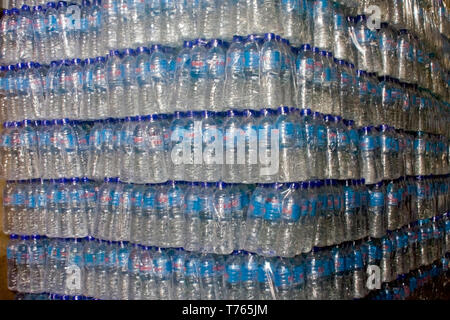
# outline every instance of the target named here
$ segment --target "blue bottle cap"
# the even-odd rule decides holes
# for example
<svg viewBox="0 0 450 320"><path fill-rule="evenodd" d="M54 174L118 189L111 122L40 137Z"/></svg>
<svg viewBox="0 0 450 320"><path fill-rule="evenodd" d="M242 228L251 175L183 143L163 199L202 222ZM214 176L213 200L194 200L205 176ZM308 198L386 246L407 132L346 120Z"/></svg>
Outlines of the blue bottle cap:
<svg viewBox="0 0 450 320"><path fill-rule="evenodd" d="M275 38L275 34L273 33L265 33L264 38L264 40L268 41L270 40L274 40Z"/></svg>
<svg viewBox="0 0 450 320"><path fill-rule="evenodd" d="M242 37L238 35L234 35L232 41L233 43L242 42L243 38Z"/></svg>
<svg viewBox="0 0 450 320"><path fill-rule="evenodd" d="M311 51L311 45L307 43L303 44L300 46L300 51Z"/></svg>
<svg viewBox="0 0 450 320"><path fill-rule="evenodd" d="M280 114L285 115L289 113L290 112L290 108L287 106L283 106L279 107L277 111L279 115Z"/></svg>

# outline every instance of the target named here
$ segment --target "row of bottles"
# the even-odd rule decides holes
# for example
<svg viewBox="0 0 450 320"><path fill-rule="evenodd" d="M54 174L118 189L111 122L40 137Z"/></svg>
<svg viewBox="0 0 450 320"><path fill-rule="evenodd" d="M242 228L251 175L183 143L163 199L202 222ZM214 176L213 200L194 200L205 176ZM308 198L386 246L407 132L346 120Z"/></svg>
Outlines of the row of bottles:
<svg viewBox="0 0 450 320"><path fill-rule="evenodd" d="M274 300L309 299L314 300L363 298L380 283L386 284L415 270L440 262L448 264L444 251L449 249L448 237L439 219L434 217L433 222L409 226L379 239L368 238L362 241L347 242L337 246L320 249L316 248L309 253L290 258L267 258L245 251L235 251L230 255L200 254L179 248L166 249L119 242L99 240L90 237L82 239L58 238L51 239L37 235L23 236L11 235L7 249L8 267L8 288L13 291L37 293L50 292L55 294L76 296L82 295L99 299L148 300L163 299L242 300ZM379 270L373 274L372 269Z"/></svg>
<svg viewBox="0 0 450 320"><path fill-rule="evenodd" d="M236 35L230 46L217 39L209 41L198 39L192 42L186 41L180 50L156 45L120 51L113 50L105 57L52 61L49 66L31 62L0 67L0 118L9 121L64 118L68 116L80 120L146 115L156 113L172 113L176 111L201 110L216 111L273 108L283 105L305 108L354 120L358 126L386 124L411 131L427 131L433 133L448 134L447 120L449 116L449 105L445 100L449 92L441 78L439 68L431 59L425 72L420 72L420 79L429 79L426 88L408 83L412 77L408 75L402 83L396 78L386 75L379 77L344 60L336 59L331 52L323 51L307 44L297 48L291 47L289 42L273 34L266 34L264 38L252 34L245 39ZM414 70L410 65L405 70ZM403 66L396 62L394 66Z"/></svg>
<svg viewBox="0 0 450 320"><path fill-rule="evenodd" d="M367 186L360 180L339 181L335 180L315 181L287 184L263 184L255 185L216 183L175 182L153 185L138 185L121 183L115 178L107 178L103 184L84 179L63 179L47 181L8 182L4 191L4 212L3 231L8 234L41 234L50 237L84 237L88 235L107 240L118 241L129 241L149 246L170 247L183 247L187 250L228 255L234 250L246 250L266 256L291 256L310 251L314 246L319 247L329 246L370 236L380 238L389 230L395 230L414 221L428 219L447 211L448 205L448 176L420 177L394 180Z"/></svg>
<svg viewBox="0 0 450 320"><path fill-rule="evenodd" d="M372 300L406 300L412 298L425 299L430 297L428 293L423 292L424 288L429 288L431 283L431 289L433 293L439 292L444 284L439 281L448 274L450 257L447 255L437 262L425 267L421 267L408 274L398 276L396 280L390 283L384 283L381 289L371 291L366 298ZM55 294L43 293L17 293L15 300L95 300L95 298L82 296L74 296Z"/></svg>
<svg viewBox="0 0 450 320"><path fill-rule="evenodd" d="M406 275L401 275L394 281L390 283L385 283L380 290L372 292L368 298L372 300L404 300L413 297L413 299L426 300L432 298L437 297L442 287L446 285L442 280L448 278L450 255L447 253L445 257L429 266L422 267ZM428 292L431 285L431 297Z"/></svg>
<svg viewBox="0 0 450 320"><path fill-rule="evenodd" d="M358 10L359 16L349 16L350 12L346 6L330 0L253 1L241 0L203 0L192 2L182 0L174 1L96 0L92 1L86 0L79 4L62 1L29 7L31 4L5 11L0 34L4 49L1 55L3 63L10 63L33 60L49 63L52 59L77 58L85 58L103 55L109 50L140 46L157 43L161 43L175 46L184 40L188 40L194 37L231 39L235 35L244 35L252 33L263 34L269 32L278 33L296 45L310 43L323 50L332 51L336 49L340 59L347 59L359 56L363 65L372 55L372 49L376 50L380 21L388 22L397 29L404 30L408 29L427 44L427 50L441 52L446 38L441 36L435 25L430 23L427 11L418 6L416 10L422 10L414 23L403 23L403 14L399 14L396 9L398 5L402 6L403 0L382 1L365 5L377 5L381 15L373 26L373 16L365 17L363 13L372 14L373 10L364 6L363 10ZM380 70L363 68L358 64L360 68L374 73ZM386 10L387 3L395 7ZM448 55L443 58L448 66ZM391 16L384 13L395 11ZM445 24L446 18L439 21Z"/></svg>
<svg viewBox="0 0 450 320"><path fill-rule="evenodd" d="M356 179L363 178L370 184L407 175L440 175L449 173L449 145L446 138L421 132L413 134L384 125L377 128L365 127L358 130L351 120L343 120L338 116L324 115L307 109L281 107L276 110L270 109L238 111L234 109L223 114L208 111L153 115L91 121L85 122L65 119L37 121L6 122L0 137L0 175L9 180L66 178L87 176L92 179L101 180L106 177L119 177L123 182L144 183L160 183L169 180L203 181L214 182L221 180L232 183L283 182L293 182L314 179Z"/></svg>

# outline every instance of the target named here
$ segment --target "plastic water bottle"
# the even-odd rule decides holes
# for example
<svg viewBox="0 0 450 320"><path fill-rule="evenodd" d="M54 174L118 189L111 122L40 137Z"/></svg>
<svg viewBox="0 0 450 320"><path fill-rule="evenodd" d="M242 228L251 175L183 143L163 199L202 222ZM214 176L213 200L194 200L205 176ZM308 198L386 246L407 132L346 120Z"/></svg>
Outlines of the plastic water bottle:
<svg viewBox="0 0 450 320"><path fill-rule="evenodd" d="M18 24L20 12L18 8L12 8L9 12L9 16L5 19L8 21L7 28L7 43L6 43L9 47L7 56L5 60L10 63L16 62L19 55L19 50L17 38L18 36Z"/></svg>
<svg viewBox="0 0 450 320"><path fill-rule="evenodd" d="M261 91L260 86L260 56L261 42L259 38L255 35L249 35L246 40L244 44L244 76L245 80L243 88L247 94L243 101L244 108L257 109L256 102L259 99Z"/></svg>
<svg viewBox="0 0 450 320"><path fill-rule="evenodd" d="M202 130L202 154L203 160L201 164L194 163L194 166L201 167L195 179L211 182L220 180L222 173L222 163L217 159L221 156L220 149L222 145L223 135L222 129L220 123L218 123L219 119L215 114L209 111L201 111Z"/></svg>
<svg viewBox="0 0 450 320"><path fill-rule="evenodd" d="M108 86L108 102L110 111L109 115L114 116L120 116L124 111L123 107L124 105L124 70L123 66L121 62L121 57L119 51L110 51L107 62L106 66Z"/></svg>
<svg viewBox="0 0 450 320"><path fill-rule="evenodd" d="M133 49L124 49L123 55L121 63L123 74L124 98L123 96L124 102L123 108L120 112L119 116L135 116L139 114L139 110L138 99L139 96L138 91L138 85L135 71L136 67L136 63L135 52Z"/></svg>
<svg viewBox="0 0 450 320"><path fill-rule="evenodd" d="M120 241L117 249L118 261L118 298L122 300L129 300L130 294L129 290L130 284L129 263L128 265L131 248L129 243L125 241Z"/></svg>
<svg viewBox="0 0 450 320"><path fill-rule="evenodd" d="M292 300L292 291L293 267L288 259L280 258L278 261L275 271L275 286L277 291L277 300Z"/></svg>
<svg viewBox="0 0 450 320"><path fill-rule="evenodd" d="M268 190L266 196L265 204L265 208L259 241L259 245L261 254L265 256L275 256L277 252L276 251L277 248L276 245L278 233L281 222L282 209L281 190L282 185L278 184L272 184Z"/></svg>
<svg viewBox="0 0 450 320"><path fill-rule="evenodd" d="M371 187L369 190L369 199L368 216L369 236L374 238L378 238L382 237L385 232L386 228L385 223L385 193L382 182L379 182Z"/></svg>
<svg viewBox="0 0 450 320"><path fill-rule="evenodd" d="M187 294L186 299L190 300L201 299L200 272L200 258L198 254L194 252L189 252L186 258L185 266L186 268L186 278Z"/></svg>
<svg viewBox="0 0 450 320"><path fill-rule="evenodd" d="M216 244L215 240L216 232L215 226L218 224L215 220L215 211L213 191L212 189L213 185L212 183L203 182L199 184L199 188L197 189L198 195L197 202L198 200L200 223L200 251L207 253L211 253L215 251L214 250Z"/></svg>
<svg viewBox="0 0 450 320"><path fill-rule="evenodd" d="M226 280L225 285L226 295L227 299L234 300L241 300L243 292L242 283L243 259L242 253L239 251L233 251L231 255L226 258L225 273L225 278Z"/></svg>
<svg viewBox="0 0 450 320"><path fill-rule="evenodd" d="M32 16L30 8L28 5L22 5L18 18L17 25L17 46L20 48L18 57L20 61L30 61L33 56L33 44L34 46L33 29Z"/></svg>
<svg viewBox="0 0 450 320"><path fill-rule="evenodd" d="M85 203L82 198L83 196L83 191L80 182L80 178L73 178L71 179L70 196L70 202L72 210L73 220L73 237L80 238L84 237L88 235L88 221L87 219Z"/></svg>
<svg viewBox="0 0 450 320"><path fill-rule="evenodd" d="M293 257L297 253L300 237L296 233L298 227L300 216L300 203L298 191L300 185L296 183L292 183L286 190L283 190L282 208L280 229L277 241L277 251L280 256L287 257Z"/></svg>
<svg viewBox="0 0 450 320"><path fill-rule="evenodd" d="M180 0L176 2L176 12L177 26L177 30L179 34L179 38L182 40L187 40L194 37L192 35L196 21L194 21L193 10L194 4L188 1L184 0Z"/></svg>
<svg viewBox="0 0 450 320"><path fill-rule="evenodd" d="M198 183L191 182L186 191L185 197L186 205L184 213L186 222L184 240L185 242L183 246L186 250L191 251L198 251L200 247L200 227L201 223L200 218L200 209L198 189Z"/></svg>
<svg viewBox="0 0 450 320"><path fill-rule="evenodd" d="M234 235L232 227L232 207L229 186L222 182L217 182L213 200L214 211L213 216L216 229L214 232L216 239L213 248L213 252L217 254L229 254L233 251L234 243L233 239Z"/></svg>
<svg viewBox="0 0 450 320"><path fill-rule="evenodd" d="M167 57L162 49L161 45L153 45L151 49L152 51L150 58L150 73L153 85L153 89L155 92L155 104L154 108L161 113L165 113L169 112L168 99L169 82L168 71L168 62Z"/></svg>
<svg viewBox="0 0 450 320"><path fill-rule="evenodd" d="M76 239L67 239L66 243L67 249L67 255L66 257L67 261L65 270L65 275L66 279L64 287L64 293L71 295L80 295L84 293L83 284L83 277L84 263L83 259L84 253L84 247L82 243L82 238Z"/></svg>
<svg viewBox="0 0 450 320"><path fill-rule="evenodd" d="M208 42L207 48L208 50L206 54L207 72L207 78L205 102L205 108L216 111L220 111L225 108L223 107L224 99L225 69L226 56L223 48L223 44L221 40L215 39Z"/></svg>
<svg viewBox="0 0 450 320"><path fill-rule="evenodd" d="M319 48L323 50L332 51L332 26L330 22L333 18L332 11L333 13L332 3L327 0L319 0L313 2L313 24L314 34L313 32L314 40L314 46Z"/></svg>
<svg viewBox="0 0 450 320"><path fill-rule="evenodd" d="M11 14L9 10L6 8L3 12L3 15L0 21L0 40L2 45L2 49L0 51L0 60L4 63L8 63L9 54L8 41L9 41L8 36L8 29L9 19Z"/></svg>
<svg viewBox="0 0 450 320"><path fill-rule="evenodd" d="M181 300L187 298L186 268L185 266L186 262L186 258L188 253L182 248L175 248L172 252L171 256L172 270L172 297L176 300Z"/></svg>
<svg viewBox="0 0 450 320"><path fill-rule="evenodd" d="M219 19L219 3L214 0L199 0L199 9L198 24L200 36L205 38L210 39L217 35L219 30L219 24L216 22L220 21Z"/></svg>
<svg viewBox="0 0 450 320"><path fill-rule="evenodd" d="M17 284L18 280L18 261L17 257L18 257L17 253L19 242L19 236L15 234L11 234L10 239L7 246L7 286L9 290L14 291L18 290Z"/></svg>
<svg viewBox="0 0 450 320"><path fill-rule="evenodd" d="M276 300L276 294L274 282L275 262L273 258L269 258L259 257L258 275L259 291L259 298L269 300Z"/></svg>
<svg viewBox="0 0 450 320"><path fill-rule="evenodd" d="M95 265L96 267L96 252L98 244L93 237L89 237L85 240L83 249L84 271L84 282L83 286L84 290L83 295L93 297L96 295L95 289L96 279L97 279Z"/></svg>
<svg viewBox="0 0 450 320"><path fill-rule="evenodd" d="M278 181L283 182L287 182L294 181L296 154L298 151L295 147L298 133L295 128L295 124L296 120L293 112L290 111L288 107L278 107L278 117L276 120L275 125L278 130L280 136L279 165Z"/></svg>
<svg viewBox="0 0 450 320"><path fill-rule="evenodd" d="M30 283L31 279L30 266L30 255L29 246L30 236L24 236L26 235L20 237L20 241L17 245L16 255L17 263L17 290L21 292L30 292Z"/></svg>
<svg viewBox="0 0 450 320"><path fill-rule="evenodd" d="M314 60L313 55L310 44L303 44L300 48L296 61L296 82L297 86L296 95L296 104L299 108L306 109L310 108L312 98L313 90L314 66Z"/></svg>
<svg viewBox="0 0 450 320"><path fill-rule="evenodd" d="M367 184L373 184L377 182L380 176L377 170L377 166L376 164L378 160L377 152L377 148L376 137L373 133L373 127L364 127L360 133L360 165L361 175L365 180Z"/></svg>
<svg viewBox="0 0 450 320"><path fill-rule="evenodd" d="M394 270L392 269L393 257L394 252L393 251L393 244L391 239L390 238L391 233L388 230L388 235L382 238L381 241L381 258L380 262L381 272L381 281L383 282L387 282L392 281L394 276L393 274Z"/></svg>
<svg viewBox="0 0 450 320"><path fill-rule="evenodd" d="M225 152L222 174L223 180L230 183L237 183L241 181L244 168L244 162L243 155L239 156L239 152L246 151L241 149L245 148L244 131L241 129L242 113L236 110L228 110L223 126L223 145Z"/></svg>
<svg viewBox="0 0 450 320"><path fill-rule="evenodd" d="M73 11L73 7L68 7L68 3L64 1L59 1L57 5L58 24L60 29L61 34L62 46L61 44L62 53L64 58L74 58L79 56L79 31L73 24L74 20L70 20L69 16L70 17Z"/></svg>
<svg viewBox="0 0 450 320"><path fill-rule="evenodd" d="M131 248L129 257L128 266L129 274L130 278L129 287L129 300L142 300L142 286L143 286L140 274L141 266L140 252L140 248L137 244L133 244Z"/></svg>
<svg viewBox="0 0 450 320"><path fill-rule="evenodd" d="M152 108L153 91L150 74L150 50L146 47L138 47L136 50L136 65L135 69L136 77L138 88L138 104L139 109L137 114L141 114L143 115L155 113L155 112ZM128 71L131 72L131 69ZM132 74L129 75L132 76Z"/></svg>
<svg viewBox="0 0 450 320"><path fill-rule="evenodd" d="M244 251L242 258L242 263L240 268L241 274L242 287L239 298L244 299L258 299L259 295L258 271L259 267L258 256L252 253Z"/></svg>
<svg viewBox="0 0 450 320"><path fill-rule="evenodd" d="M83 0L80 15L80 52L81 58L85 59L94 56L91 55L93 51L91 46L94 43L90 41L91 34L89 26L90 24L91 4L89 0Z"/></svg>
<svg viewBox="0 0 450 320"><path fill-rule="evenodd" d="M241 128L244 134L245 148L245 153L244 166L242 172L243 179L241 180L245 183L253 183L259 180L260 173L260 169L258 163L257 155L258 145L258 129L256 115L255 111L249 110L244 110L242 119Z"/></svg>
<svg viewBox="0 0 450 320"><path fill-rule="evenodd" d="M110 107L108 104L108 85L107 70L105 65L106 57L98 57L94 59L85 60L85 68L83 78L84 79L83 84L83 105L85 109L81 113L85 115L85 118L90 119L105 118L115 109Z"/></svg>
<svg viewBox="0 0 450 320"><path fill-rule="evenodd" d="M266 107L273 108L279 106L281 103L281 62L282 56L279 44L276 42L274 33L266 33L264 43L261 49L261 62L260 66L261 86L262 105Z"/></svg>
<svg viewBox="0 0 450 320"><path fill-rule="evenodd" d="M106 31L101 37L104 43L105 50L109 50L118 49L119 19L118 0L106 0L101 3L103 11L102 20L102 24L106 26Z"/></svg>

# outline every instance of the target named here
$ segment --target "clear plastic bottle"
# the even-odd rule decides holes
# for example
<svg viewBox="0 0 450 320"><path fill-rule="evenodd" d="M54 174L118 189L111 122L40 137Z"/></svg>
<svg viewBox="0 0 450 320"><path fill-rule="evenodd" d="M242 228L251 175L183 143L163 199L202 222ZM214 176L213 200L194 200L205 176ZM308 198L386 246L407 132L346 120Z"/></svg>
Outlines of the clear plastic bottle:
<svg viewBox="0 0 450 320"><path fill-rule="evenodd" d="M20 241L17 245L16 255L17 265L17 290L20 292L30 292L30 283L31 279L30 264L30 249L29 251L30 236L24 235L20 237Z"/></svg>
<svg viewBox="0 0 450 320"><path fill-rule="evenodd" d="M28 5L24 4L21 8L17 23L17 40L16 38L18 48L20 48L19 53L18 59L21 61L30 61L33 57L33 47L35 43L35 40L33 36L33 29L32 16L30 8Z"/></svg>
<svg viewBox="0 0 450 320"><path fill-rule="evenodd" d="M244 65L244 48L242 36L234 36L233 41L226 53L225 77L224 92L224 103L227 108L238 109L243 108L243 92L245 80Z"/></svg>
<svg viewBox="0 0 450 320"><path fill-rule="evenodd" d="M244 136L245 148L244 152L245 156L243 169L242 174L242 182L247 183L253 183L257 182L260 178L260 168L258 162L257 154L258 146L258 129L256 116L256 112L249 110L244 110L242 119L241 128L243 132Z"/></svg>
<svg viewBox="0 0 450 320"><path fill-rule="evenodd" d="M279 152L279 133L277 130L275 123L275 110L271 109L261 109L258 124L258 137L259 165L259 177L257 181L266 182L268 183L276 181L279 173L279 162L277 153Z"/></svg>
<svg viewBox="0 0 450 320"><path fill-rule="evenodd" d="M377 170L377 166L376 164L378 160L377 152L377 148L376 137L373 133L374 127L364 127L360 132L360 142L359 146L360 150L360 174L365 180L367 184L373 184L377 182L380 176Z"/></svg>
<svg viewBox="0 0 450 320"><path fill-rule="evenodd" d="M17 41L18 37L18 24L20 12L18 8L12 8L9 12L8 18L7 31L7 42L8 48L6 58L5 60L9 63L16 62L19 55L19 48L18 46L19 42Z"/></svg>
<svg viewBox="0 0 450 320"><path fill-rule="evenodd" d="M136 64L135 51L132 49L124 49L123 56L121 62L122 69L123 73L123 87L124 93L123 97L124 103L120 111L119 116L135 116L139 114L139 92L137 79L136 74Z"/></svg>
<svg viewBox="0 0 450 320"><path fill-rule="evenodd" d="M10 239L7 246L6 250L7 264L7 286L9 290L13 291L17 291L18 272L17 253L18 246L19 242L19 236L15 234L11 234L9 238Z"/></svg>
<svg viewBox="0 0 450 320"><path fill-rule="evenodd" d="M287 257L293 257L297 251L300 239L296 232L299 223L300 215L300 204L298 191L297 191L300 186L298 183L294 183L284 190L283 189L282 208L280 231L277 241L277 252L280 256Z"/></svg>
<svg viewBox="0 0 450 320"><path fill-rule="evenodd" d="M275 35L272 33L267 33L265 36L265 40L263 45L261 48L261 62L260 67L261 91L262 105L269 108L277 107L282 103L281 96L281 77L282 53L279 45L275 39Z"/></svg>
<svg viewBox="0 0 450 320"><path fill-rule="evenodd" d="M295 134L298 134L295 129L295 121L294 116L291 112L288 107L278 107L278 116L276 120L275 125L279 132L280 136L280 145L279 166L278 181L283 182L289 182L294 181L295 169L296 154L295 143L297 138Z"/></svg>
<svg viewBox="0 0 450 320"><path fill-rule="evenodd" d="M194 4L187 0L177 0L176 3L176 8L177 30L179 33L179 38L182 40L188 40L193 38L192 33L194 31L194 27L195 23L193 15L193 10Z"/></svg>
<svg viewBox="0 0 450 320"><path fill-rule="evenodd" d="M244 90L246 93L244 96L244 108L256 110L259 104L256 102L259 101L261 92L260 71L260 54L261 44L256 35L248 35L244 45L244 73L245 77Z"/></svg>
<svg viewBox="0 0 450 320"><path fill-rule="evenodd" d="M386 230L385 223L386 222L385 215L385 191L382 183L380 182L371 187L369 190L369 199L368 216L369 236L371 237L378 238L382 237Z"/></svg>
<svg viewBox="0 0 450 320"><path fill-rule="evenodd" d="M152 52L150 56L150 76L151 76L154 93L155 100L154 102L155 106L154 107L158 112L163 113L169 112L168 99L169 89L168 64L167 56L162 49L161 45L153 45L151 49Z"/></svg>
<svg viewBox="0 0 450 320"><path fill-rule="evenodd" d="M300 8L299 7L301 1L295 0L289 0L287 1L282 1L280 5L280 20L282 24L283 32L283 37L287 38L294 44L298 45L302 43L300 37L299 39L301 27L301 17L299 13Z"/></svg>
<svg viewBox="0 0 450 320"><path fill-rule="evenodd" d="M344 8L340 3L334 2L333 5L333 53L335 58L349 61L350 50L349 47L351 44L347 43L349 42L348 26Z"/></svg>
<svg viewBox="0 0 450 320"><path fill-rule="evenodd" d="M106 65L106 77L108 84L108 98L109 116L120 116L124 111L124 80L123 67L121 61L121 56L118 50L114 51L110 51Z"/></svg>
<svg viewBox="0 0 450 320"><path fill-rule="evenodd" d="M332 39L333 39L332 25L330 22L333 18L333 12L332 3L328 0L315 0L313 6L313 28L314 46L323 50L332 51L333 47Z"/></svg>
<svg viewBox="0 0 450 320"><path fill-rule="evenodd" d="M298 108L306 109L312 107L313 91L314 69L314 59L310 44L303 44L300 48L296 61L296 83L297 87L296 92L296 104Z"/></svg>
<svg viewBox="0 0 450 320"><path fill-rule="evenodd" d="M339 178L339 168L338 145L338 135L337 128L334 121L334 116L328 115L324 117L326 129L326 158L325 177L331 179L335 179Z"/></svg>
<svg viewBox="0 0 450 320"><path fill-rule="evenodd" d="M279 228L281 222L282 206L281 191L282 185L274 183L270 185L266 194L265 207L258 246L260 247L260 251L261 255L266 256L276 256L277 254L276 250L277 250L276 244Z"/></svg>

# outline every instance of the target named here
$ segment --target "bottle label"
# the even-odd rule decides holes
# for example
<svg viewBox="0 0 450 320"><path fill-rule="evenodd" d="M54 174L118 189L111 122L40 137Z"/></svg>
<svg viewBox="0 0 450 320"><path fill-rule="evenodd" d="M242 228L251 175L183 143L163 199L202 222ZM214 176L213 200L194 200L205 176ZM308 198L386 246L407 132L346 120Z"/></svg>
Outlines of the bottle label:
<svg viewBox="0 0 450 320"><path fill-rule="evenodd" d="M280 51L276 50L268 50L262 54L262 72L279 72L281 68L281 55Z"/></svg>
<svg viewBox="0 0 450 320"><path fill-rule="evenodd" d="M291 203L287 203L289 204L284 205L282 211L283 218L286 220L292 221L296 221L299 219L300 215L300 208L297 204Z"/></svg>
<svg viewBox="0 0 450 320"><path fill-rule="evenodd" d="M318 147L325 147L327 143L327 131L325 126L319 125L316 127L317 137L316 141Z"/></svg>
<svg viewBox="0 0 450 320"><path fill-rule="evenodd" d="M374 136L370 136L366 135L364 136L362 136L360 142L360 146L361 150L366 151L374 151L376 147L376 140Z"/></svg>
<svg viewBox="0 0 450 320"><path fill-rule="evenodd" d="M293 281L295 285L301 285L305 283L305 269L303 265L296 265L294 268L293 277Z"/></svg>
<svg viewBox="0 0 450 320"><path fill-rule="evenodd" d="M286 266L282 265L277 268L275 274L275 286L278 287L284 286L288 286L292 284L293 278L291 271Z"/></svg>
<svg viewBox="0 0 450 320"><path fill-rule="evenodd" d="M241 270L240 265L236 264L230 264L226 266L226 275L225 273L226 280L228 283L235 284L239 282L241 277L241 273L240 275Z"/></svg>
<svg viewBox="0 0 450 320"><path fill-rule="evenodd" d="M378 192L377 191L373 192L370 192L369 201L369 205L372 207L383 207L384 205L384 195L382 192Z"/></svg>
<svg viewBox="0 0 450 320"><path fill-rule="evenodd" d="M249 261L249 262L244 263L242 267L242 276L241 274L242 280L243 282L252 281L256 281L258 276L258 266L256 262ZM228 269L227 272L228 274Z"/></svg>
<svg viewBox="0 0 450 320"><path fill-rule="evenodd" d="M244 65L246 69L255 70L259 70L260 58L259 53L255 50L245 50L244 53Z"/></svg>

